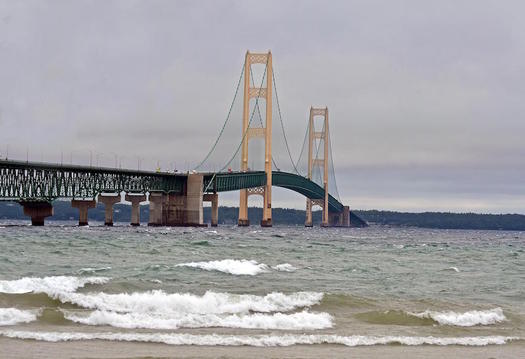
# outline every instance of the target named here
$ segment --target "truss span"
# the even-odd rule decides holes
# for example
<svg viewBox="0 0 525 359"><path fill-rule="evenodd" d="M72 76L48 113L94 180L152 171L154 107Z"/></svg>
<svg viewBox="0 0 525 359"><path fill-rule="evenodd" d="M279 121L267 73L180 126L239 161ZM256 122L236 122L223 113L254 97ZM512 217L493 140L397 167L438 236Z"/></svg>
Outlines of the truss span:
<svg viewBox="0 0 525 359"><path fill-rule="evenodd" d="M204 189L209 192L222 192L231 191L262 186L266 184L266 176L264 171L259 171L255 172L243 172L221 173L211 174L205 175L204 182ZM310 199L324 199L324 189L314 182L302 176L288 172L274 171L272 174L272 186L284 188L294 191L301 194ZM338 201L335 197L329 195L329 210L332 212L339 212L343 211L343 204Z"/></svg>
<svg viewBox="0 0 525 359"><path fill-rule="evenodd" d="M0 160L0 200L15 201L52 201L58 198L93 198L103 192L137 192L144 193L149 192L182 193L187 174L176 174L145 171L137 171L120 169L24 162ZM267 177L264 171L252 171L248 172L231 172L209 173L203 173L203 192L224 192L265 186ZM324 189L314 182L302 176L290 172L273 171L272 176L272 186L282 187L294 191L314 200L324 198ZM329 195L329 210L334 213L343 211L343 205L333 196Z"/></svg>

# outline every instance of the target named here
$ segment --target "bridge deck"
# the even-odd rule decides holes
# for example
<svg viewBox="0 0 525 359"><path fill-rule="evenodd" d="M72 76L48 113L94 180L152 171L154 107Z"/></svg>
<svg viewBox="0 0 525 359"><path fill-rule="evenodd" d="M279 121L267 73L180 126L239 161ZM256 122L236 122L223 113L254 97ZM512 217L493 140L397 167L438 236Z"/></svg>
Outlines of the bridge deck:
<svg viewBox="0 0 525 359"><path fill-rule="evenodd" d="M51 201L58 198L93 198L102 192L152 192L181 193L189 173L173 173L86 166L4 160L0 160L0 200L21 201ZM264 171L245 172L201 173L204 177L203 190L207 192L223 192L263 186L267 183ZM301 194L310 199L324 199L324 189L320 186L306 178L296 174L286 172L274 171L272 175L272 186L286 188ZM343 211L343 205L329 194L329 209L333 212L339 212Z"/></svg>

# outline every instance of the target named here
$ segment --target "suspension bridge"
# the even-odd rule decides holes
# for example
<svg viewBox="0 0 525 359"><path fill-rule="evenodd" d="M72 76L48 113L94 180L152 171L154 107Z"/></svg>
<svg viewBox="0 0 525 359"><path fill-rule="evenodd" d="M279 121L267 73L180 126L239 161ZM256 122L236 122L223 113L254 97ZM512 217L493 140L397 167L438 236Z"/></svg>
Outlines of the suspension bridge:
<svg viewBox="0 0 525 359"><path fill-rule="evenodd" d="M309 117L301 150L297 160L293 160L278 97L271 53L253 53L247 52L232 103L219 133L209 151L194 169L185 173L176 173L115 168L57 164L6 159L0 161L0 201L17 201L34 225L43 225L45 218L53 215L53 201L59 199L71 199L72 206L79 209L79 225L86 225L88 221L88 210L96 206L97 201L105 205L105 225L113 225L113 205L122 201L122 192L132 207L131 225L140 225L140 203L149 202L149 226L203 226L203 202L211 202L211 226L218 224L219 192L240 191L238 226L248 226L248 197L254 195L263 196L263 215L260 226L272 226L272 187L280 187L299 193L306 198L306 211L305 226L312 226L312 207L319 206L322 210L322 226L329 227L335 226L346 227L363 224L361 220L350 212L349 207L341 203L335 178L330 137L328 108L310 108ZM272 132L273 119L279 119L277 131ZM258 77L254 74L257 69L263 74ZM240 100L241 83L244 94Z"/></svg>

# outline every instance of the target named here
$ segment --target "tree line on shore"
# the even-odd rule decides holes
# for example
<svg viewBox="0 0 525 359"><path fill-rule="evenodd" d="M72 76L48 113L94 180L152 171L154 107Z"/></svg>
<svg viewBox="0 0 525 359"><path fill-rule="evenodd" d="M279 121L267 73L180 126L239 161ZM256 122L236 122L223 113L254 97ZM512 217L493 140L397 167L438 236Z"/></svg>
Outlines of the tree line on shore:
<svg viewBox="0 0 525 359"><path fill-rule="evenodd" d="M510 230L525 231L525 215L517 214L489 214L434 212L413 213L377 210L354 210L352 220L356 222L358 217L371 224L394 226L448 229ZM273 221L275 225L303 225L305 220L305 210L273 208ZM49 221L78 221L78 209L72 208L69 201L56 201L53 203L54 209L54 216L48 218ZM6 202L0 202L0 220L23 220L28 219L23 213L22 207L16 203ZM219 207L219 224L237 224L238 207ZM129 205L121 203L114 206L114 222L129 222L131 217L131 209ZM89 211L89 219L93 221L104 222L104 207L101 203ZM262 215L262 208L252 206L248 211L250 223L258 224ZM149 215L149 206L141 205L141 221L147 223ZM321 211L313 211L313 218L314 226L321 223ZM204 207L204 219L205 223L210 221L210 207Z"/></svg>

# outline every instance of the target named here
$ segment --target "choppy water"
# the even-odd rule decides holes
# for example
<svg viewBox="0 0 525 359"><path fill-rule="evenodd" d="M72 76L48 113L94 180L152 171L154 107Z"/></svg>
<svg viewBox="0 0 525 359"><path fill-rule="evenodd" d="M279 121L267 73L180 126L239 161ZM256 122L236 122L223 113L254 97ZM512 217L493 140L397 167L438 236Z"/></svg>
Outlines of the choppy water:
<svg viewBox="0 0 525 359"><path fill-rule="evenodd" d="M525 232L423 230L394 228L330 229L293 227L253 228L220 227L216 229L104 227L47 226L43 228L0 226L0 336L48 341L91 340L154 342L172 344L281 346L285 345L330 343L350 346L394 343L408 345L471 345L504 344L525 339Z"/></svg>

